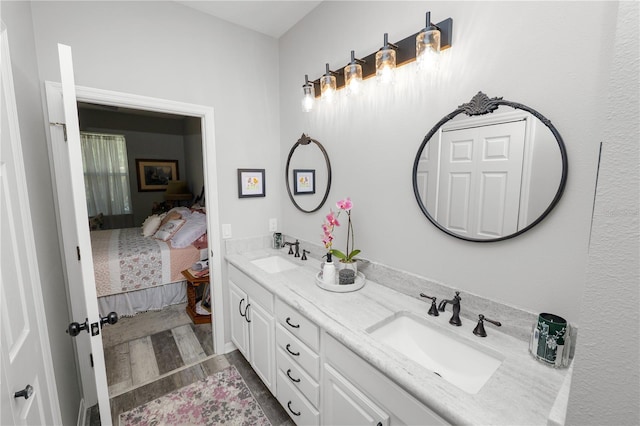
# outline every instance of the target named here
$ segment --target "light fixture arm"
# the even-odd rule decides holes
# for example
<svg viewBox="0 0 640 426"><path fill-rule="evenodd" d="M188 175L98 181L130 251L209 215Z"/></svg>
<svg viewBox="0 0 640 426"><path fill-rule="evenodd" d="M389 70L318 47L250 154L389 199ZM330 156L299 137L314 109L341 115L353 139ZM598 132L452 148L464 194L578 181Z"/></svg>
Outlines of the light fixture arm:
<svg viewBox="0 0 640 426"><path fill-rule="evenodd" d="M359 64L361 65L366 63L367 62L361 59L355 58L355 51L353 50L351 50L351 59L349 65L355 64Z"/></svg>

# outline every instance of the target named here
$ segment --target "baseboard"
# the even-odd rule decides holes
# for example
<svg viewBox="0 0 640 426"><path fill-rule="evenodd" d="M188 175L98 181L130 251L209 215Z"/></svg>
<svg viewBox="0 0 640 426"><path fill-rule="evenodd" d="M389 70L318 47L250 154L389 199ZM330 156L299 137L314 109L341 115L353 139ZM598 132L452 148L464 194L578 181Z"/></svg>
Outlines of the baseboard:
<svg viewBox="0 0 640 426"><path fill-rule="evenodd" d="M226 354L231 352L237 349L235 345L231 342L227 342L224 347L224 352L222 353Z"/></svg>
<svg viewBox="0 0 640 426"><path fill-rule="evenodd" d="M77 426L85 426L86 422L86 411L84 399L83 398L80 400L80 404L78 414Z"/></svg>

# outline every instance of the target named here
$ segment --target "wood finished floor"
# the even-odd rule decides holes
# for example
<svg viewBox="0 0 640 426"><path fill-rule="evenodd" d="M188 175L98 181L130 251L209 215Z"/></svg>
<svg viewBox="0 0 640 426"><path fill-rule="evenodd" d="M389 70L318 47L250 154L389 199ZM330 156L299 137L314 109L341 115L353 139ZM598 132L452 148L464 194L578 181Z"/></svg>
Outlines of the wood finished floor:
<svg viewBox="0 0 640 426"><path fill-rule="evenodd" d="M105 351L112 417L114 425L118 424L119 414L202 379L232 364L236 367L269 420L275 426L285 425L290 426L295 425L285 411L262 382L238 350L225 355L213 355L211 324L194 325L186 313L184 304L179 304L160 311L143 313L131 318L123 318L115 325L103 328L103 344ZM99 413L96 406L90 409L88 422L91 426L100 425Z"/></svg>

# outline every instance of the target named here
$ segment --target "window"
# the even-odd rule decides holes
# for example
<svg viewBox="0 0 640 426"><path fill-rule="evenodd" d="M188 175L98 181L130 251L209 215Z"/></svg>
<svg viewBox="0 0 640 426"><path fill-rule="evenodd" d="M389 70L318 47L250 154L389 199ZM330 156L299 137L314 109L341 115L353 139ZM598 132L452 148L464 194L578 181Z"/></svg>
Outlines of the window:
<svg viewBox="0 0 640 426"><path fill-rule="evenodd" d="M107 134L81 132L81 143L88 214L92 216L101 213L106 216L120 215L132 213L126 142L124 136Z"/></svg>

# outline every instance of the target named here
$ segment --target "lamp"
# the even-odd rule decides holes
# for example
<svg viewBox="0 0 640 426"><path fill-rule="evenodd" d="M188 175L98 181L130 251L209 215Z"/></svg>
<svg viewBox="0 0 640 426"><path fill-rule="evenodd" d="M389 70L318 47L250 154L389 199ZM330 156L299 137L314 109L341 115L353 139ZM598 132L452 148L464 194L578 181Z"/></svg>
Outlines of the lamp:
<svg viewBox="0 0 640 426"><path fill-rule="evenodd" d="M363 75L362 72L362 66L359 64L365 62L355 58L355 54L353 50L351 52L351 62L344 67L344 76L346 91L346 95L356 95L360 93L362 86Z"/></svg>
<svg viewBox="0 0 640 426"><path fill-rule="evenodd" d="M436 62L438 56L440 52L441 44L441 33L437 26L432 24L430 18L430 12L426 12L426 27L417 34L416 39L416 56L417 68L421 71L430 70Z"/></svg>
<svg viewBox="0 0 640 426"><path fill-rule="evenodd" d="M398 46L388 42L388 33L384 33L384 45L376 54L376 75L378 82L385 84L390 84L394 82L394 71L396 67L396 52L394 48Z"/></svg>
<svg viewBox="0 0 640 426"><path fill-rule="evenodd" d="M305 75L305 83L302 87L303 91L303 96L301 102L303 112L308 112L312 110L315 102L315 88L313 83L309 81L308 76L309 75Z"/></svg>
<svg viewBox="0 0 640 426"><path fill-rule="evenodd" d="M322 99L330 102L333 98L337 89L337 84L336 77L332 74L336 74L330 70L328 62L326 65L326 73L320 78L321 96Z"/></svg>
<svg viewBox="0 0 640 426"><path fill-rule="evenodd" d="M194 196L190 193L186 182L178 180L169 180L166 191L164 195L165 200L170 201L177 201L179 206L180 201L190 201Z"/></svg>

